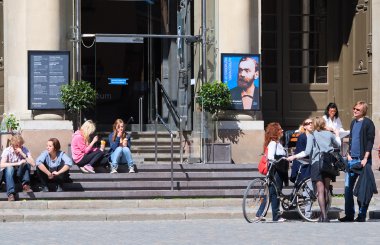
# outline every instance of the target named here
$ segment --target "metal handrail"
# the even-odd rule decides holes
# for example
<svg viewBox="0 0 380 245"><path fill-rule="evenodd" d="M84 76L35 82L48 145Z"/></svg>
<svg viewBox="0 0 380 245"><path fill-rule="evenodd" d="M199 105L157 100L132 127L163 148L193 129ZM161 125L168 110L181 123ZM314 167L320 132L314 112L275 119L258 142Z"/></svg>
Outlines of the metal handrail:
<svg viewBox="0 0 380 245"><path fill-rule="evenodd" d="M171 100L163 85L159 79L157 77L156 82L159 86L160 84L160 88L163 93L166 104L167 102L168 107L172 114L173 118L173 119L177 119L180 123L181 119L181 118L179 114L176 110L175 107L171 101ZM178 124L178 122L175 123Z"/></svg>
<svg viewBox="0 0 380 245"><path fill-rule="evenodd" d="M183 135L182 123L182 119L177 111L163 85L159 79L157 77L155 84L155 95L156 111L157 114L158 110L158 89L157 85L159 85L166 103L169 109L170 113L175 121L176 124L179 130L180 146L180 162L183 163L182 139ZM157 125L156 128L156 137L155 154L155 158L157 164ZM175 120L177 119L178 121Z"/></svg>
<svg viewBox="0 0 380 245"><path fill-rule="evenodd" d="M157 124L157 119L159 119L166 129L170 134L171 140L171 189L173 192L174 188L174 184L173 169L173 133L169 128L162 118L157 112L156 115L156 126ZM156 156L156 164L157 162L157 125L156 128L156 146L155 150Z"/></svg>

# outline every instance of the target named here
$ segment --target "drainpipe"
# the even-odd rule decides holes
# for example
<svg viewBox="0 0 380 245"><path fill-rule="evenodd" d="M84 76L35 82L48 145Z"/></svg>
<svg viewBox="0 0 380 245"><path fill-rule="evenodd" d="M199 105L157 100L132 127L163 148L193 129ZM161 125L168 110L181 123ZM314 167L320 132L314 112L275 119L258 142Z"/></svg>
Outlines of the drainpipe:
<svg viewBox="0 0 380 245"><path fill-rule="evenodd" d="M74 45L74 54L75 62L74 60L75 65L74 76L75 80L81 80L81 63L80 59L81 55L81 51L80 47L81 43L81 30L80 26L81 18L81 0L74 0L74 14L75 12L74 21L75 38Z"/></svg>
<svg viewBox="0 0 380 245"><path fill-rule="evenodd" d="M207 78L206 61L206 21L206 0L202 0L202 80L203 84L207 82Z"/></svg>

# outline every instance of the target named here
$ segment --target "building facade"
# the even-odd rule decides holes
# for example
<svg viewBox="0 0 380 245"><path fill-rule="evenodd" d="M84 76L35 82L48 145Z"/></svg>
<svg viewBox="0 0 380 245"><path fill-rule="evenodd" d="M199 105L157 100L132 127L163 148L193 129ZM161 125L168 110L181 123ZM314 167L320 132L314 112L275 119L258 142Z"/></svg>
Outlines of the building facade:
<svg viewBox="0 0 380 245"><path fill-rule="evenodd" d="M240 0L236 5L233 0L162 1L54 0L2 0L1 5L1 22L0 35L3 45L0 51L0 112L15 113L20 120L24 136L34 138L43 131L62 138L65 143L69 142L73 126L62 111L28 111L28 85L27 50L70 50L72 59L71 76L74 80L80 78L91 82L98 92L96 110L86 112L85 117L93 119L106 128L117 118L129 119L133 116L135 123L150 124L155 120L155 79L160 80L181 118L181 128L192 136L188 149L188 155L205 161L201 145L214 140L231 143L232 149L232 160L237 163L256 162L262 150L264 124L277 120L285 129L295 129L305 118L321 115L329 102L336 102L344 128L348 129L352 116L352 105L358 100L365 100L370 105L368 115L375 123L379 136L380 122L380 101L376 99L380 74L374 67L379 63L380 43L379 21L380 4L372 0ZM196 92L202 83L221 79L221 57L222 53L253 53L261 55L261 111L228 111L221 116L217 124L202 114L195 102ZM170 109L160 94L158 111L175 130L179 125L170 115ZM111 78L128 78L128 85L110 85ZM47 138L37 137L42 139L35 151L43 148ZM217 135L213 135L212 125L217 125ZM380 143L376 136L376 147Z"/></svg>

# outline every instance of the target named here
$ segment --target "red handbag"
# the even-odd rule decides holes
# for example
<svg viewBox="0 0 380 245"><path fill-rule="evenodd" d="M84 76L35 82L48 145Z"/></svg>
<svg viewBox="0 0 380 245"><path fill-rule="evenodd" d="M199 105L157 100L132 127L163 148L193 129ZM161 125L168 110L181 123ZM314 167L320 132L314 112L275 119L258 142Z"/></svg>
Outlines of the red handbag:
<svg viewBox="0 0 380 245"><path fill-rule="evenodd" d="M267 160L268 148L266 147L264 154L264 156L263 154L258 165L258 169L259 173L264 174L262 175L266 175L268 171L268 165Z"/></svg>

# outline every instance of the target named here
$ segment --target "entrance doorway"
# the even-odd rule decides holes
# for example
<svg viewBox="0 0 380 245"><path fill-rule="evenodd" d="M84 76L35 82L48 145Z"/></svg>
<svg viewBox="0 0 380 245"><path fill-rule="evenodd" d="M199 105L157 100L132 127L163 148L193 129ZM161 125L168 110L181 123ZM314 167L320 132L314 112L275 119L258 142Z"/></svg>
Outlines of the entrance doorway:
<svg viewBox="0 0 380 245"><path fill-rule="evenodd" d="M153 86L154 78L161 78L161 40L137 38L118 39L103 38L96 41L92 38L84 38L82 48L82 79L91 82L97 91L97 100L95 109L85 114L85 118L90 118L96 121L98 125L111 125L117 117L126 121L133 117L133 123L139 124L139 98L143 100L142 124L152 122L154 118L152 104L154 100ZM161 33L161 17L160 2L154 1L117 1L95 0L82 0L81 29L82 33L101 33L124 34L128 33L139 34L146 34Z"/></svg>

